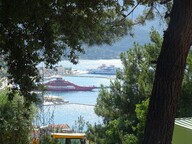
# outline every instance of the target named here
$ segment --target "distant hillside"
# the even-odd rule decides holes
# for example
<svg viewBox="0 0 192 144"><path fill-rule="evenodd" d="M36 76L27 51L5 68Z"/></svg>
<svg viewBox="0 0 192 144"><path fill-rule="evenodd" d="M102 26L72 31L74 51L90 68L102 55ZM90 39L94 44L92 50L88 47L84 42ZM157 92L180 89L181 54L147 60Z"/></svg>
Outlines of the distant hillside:
<svg viewBox="0 0 192 144"><path fill-rule="evenodd" d="M141 45L143 45L150 42L149 34L151 30L152 27L158 31L162 34L163 30L165 30L166 25L163 21L162 19L157 17L156 19L152 20L147 22L144 26L140 25L135 26L133 30L134 36L135 37L126 36L122 38L110 46L108 45L97 46L89 47L85 49L85 54L81 54L80 57L80 59L114 59L119 58L119 54L128 50L128 49L133 47L133 43L136 42L140 44ZM139 6L139 9L138 9L132 13L132 19L136 18L137 16L141 14L146 7L142 6Z"/></svg>
<svg viewBox="0 0 192 144"><path fill-rule="evenodd" d="M95 46L91 47L85 49L85 54L82 54L80 57L80 59L114 59L119 58L120 53L123 52L127 51L128 49L133 47L133 43L136 42L137 42L142 45L149 42L149 33L150 29L145 29L141 27L140 28L136 28L135 31L134 37L126 36L122 38L118 41L110 46L110 45Z"/></svg>
<svg viewBox="0 0 192 144"><path fill-rule="evenodd" d="M162 32L165 26L161 25L159 20L157 18L156 21L152 21L148 22L145 26L135 26L133 31L134 35L134 37L129 36L125 36L121 38L113 44L112 45L108 45L94 46L85 48L85 54L80 54L80 59L88 59L92 60L97 59L115 59L119 58L120 53L123 52L127 51L128 49L133 47L133 43L135 42L140 44L141 46L150 42L150 32L152 27L158 31L162 34ZM65 58L63 57L63 59L67 59Z"/></svg>

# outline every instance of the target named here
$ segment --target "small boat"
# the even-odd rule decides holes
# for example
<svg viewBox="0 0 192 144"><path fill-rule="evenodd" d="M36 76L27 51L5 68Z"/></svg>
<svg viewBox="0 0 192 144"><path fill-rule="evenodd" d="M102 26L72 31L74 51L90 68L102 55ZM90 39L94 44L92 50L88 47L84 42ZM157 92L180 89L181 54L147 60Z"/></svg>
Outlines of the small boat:
<svg viewBox="0 0 192 144"><path fill-rule="evenodd" d="M72 83L61 78L56 78L56 80L54 80L44 83L45 89L45 90L50 91L90 91L94 89L95 88L97 87L93 86L80 86Z"/></svg>
<svg viewBox="0 0 192 144"><path fill-rule="evenodd" d="M57 96L44 96L43 99L43 104L44 106L49 105L60 105L65 104L70 102L65 100L61 97Z"/></svg>
<svg viewBox="0 0 192 144"><path fill-rule="evenodd" d="M101 65L101 66L95 69L90 69L88 73L91 74L95 74L110 75L115 75L116 73L117 67L116 69L114 65L107 66L104 64Z"/></svg>

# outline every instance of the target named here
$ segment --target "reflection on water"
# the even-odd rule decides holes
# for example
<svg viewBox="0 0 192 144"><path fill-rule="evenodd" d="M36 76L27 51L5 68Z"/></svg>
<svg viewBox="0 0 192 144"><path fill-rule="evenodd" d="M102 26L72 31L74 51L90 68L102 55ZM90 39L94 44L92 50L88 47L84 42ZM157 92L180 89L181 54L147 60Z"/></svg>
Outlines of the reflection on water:
<svg viewBox="0 0 192 144"><path fill-rule="evenodd" d="M57 123L66 123L70 125L68 126L73 126L75 121L80 116L81 116L85 119L84 120L89 122L90 123L94 124L95 122L98 123L100 119L98 117L94 112L94 107L92 106L79 105L73 104L68 104L66 105L60 105L55 107L55 111L54 122Z"/></svg>

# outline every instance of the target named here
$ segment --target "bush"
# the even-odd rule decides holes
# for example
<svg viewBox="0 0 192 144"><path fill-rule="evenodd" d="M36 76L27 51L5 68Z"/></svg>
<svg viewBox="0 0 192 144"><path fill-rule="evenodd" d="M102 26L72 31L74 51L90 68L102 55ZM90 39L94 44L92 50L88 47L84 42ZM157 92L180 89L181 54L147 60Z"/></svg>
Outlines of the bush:
<svg viewBox="0 0 192 144"><path fill-rule="evenodd" d="M2 144L26 144L30 143L30 139L32 126L32 122L35 110L33 106L27 107L26 108L24 104L25 102L23 97L16 94L15 95L13 99L14 100L9 101L8 99L7 92L5 91L1 91L0 94L0 139Z"/></svg>

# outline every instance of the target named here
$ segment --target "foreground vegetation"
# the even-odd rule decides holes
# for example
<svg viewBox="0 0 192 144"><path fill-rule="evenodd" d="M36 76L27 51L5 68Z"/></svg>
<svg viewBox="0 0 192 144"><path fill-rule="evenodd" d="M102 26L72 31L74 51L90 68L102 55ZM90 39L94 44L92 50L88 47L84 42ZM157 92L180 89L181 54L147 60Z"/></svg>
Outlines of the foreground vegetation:
<svg viewBox="0 0 192 144"><path fill-rule="evenodd" d="M166 144L170 144L173 132L174 121L182 85L186 63L192 41L192 5L191 0L125 0L121 1L113 0L108 1L104 0L94 1L90 1L86 0L82 1L77 0L71 1L62 0L58 1L47 0L41 1L19 1L1 0L0 19L0 54L7 63L10 83L19 85L20 92L28 101L27 105L36 100L29 92L35 88L35 82L39 81L36 65L43 61L50 67L59 61L63 54L76 64L79 52L84 52L82 45L86 43L90 45L106 43L109 44L120 37L130 32L133 25L140 23L144 23L146 19L154 19L157 13L162 17L169 21L168 27L164 34L163 42L160 54L157 60L156 72L149 104L149 110L146 123L145 136L143 144L155 143ZM140 5L145 7L145 11L134 20L132 13ZM157 9L161 6L161 10Z"/></svg>
<svg viewBox="0 0 192 144"><path fill-rule="evenodd" d="M93 126L89 125L88 135L95 143L100 144L106 143L107 144L111 143L124 144L141 144L143 140L144 128L145 124L148 105L154 79L154 75L156 67L156 60L159 54L162 42L162 38L160 36L154 29L151 33L151 43L142 46L138 44L134 44L134 48L131 49L126 52L121 54L121 58L124 68L122 72L118 72L115 82L111 82L110 89L102 88L99 95L95 109L96 115L103 117L103 124ZM191 80L192 76L192 55L190 54L188 58L187 67L186 67L184 80L182 85L181 96L177 112L177 117L187 117L192 116L192 96L191 98L192 89L191 88L192 84Z"/></svg>
<svg viewBox="0 0 192 144"><path fill-rule="evenodd" d="M89 129L87 133L89 139L98 144L108 143L129 144L141 144L143 139L144 128L150 93L151 92L154 79L154 74L156 67L156 60L160 50L162 42L162 38L154 29L151 33L151 43L142 46L135 43L133 48L124 53L121 54L121 59L124 66L123 71L119 71L115 81L111 83L109 90L102 88L99 95L95 109L95 111L99 116L103 117L103 124L93 126L89 125ZM26 107L24 98L16 93L11 102L7 96L7 91L0 91L0 138L2 143L10 144L19 143L17 144L29 143L33 117L35 112L34 106ZM187 117L192 116L192 99L191 95L192 91L191 87L192 85L191 78L192 80L192 56L191 53L188 57L184 80L182 84L181 97L177 112L177 117ZM82 131L81 126L78 131ZM81 117L78 121L82 122ZM51 141L50 138L45 141Z"/></svg>
<svg viewBox="0 0 192 144"><path fill-rule="evenodd" d="M10 101L8 98L6 89L2 91L0 91L0 140L2 144L26 144L30 143L31 134L32 130L32 122L34 117L35 111L35 107L31 106L30 106L26 108L24 102L25 102L23 97L18 95L19 94L15 94L14 99Z"/></svg>

